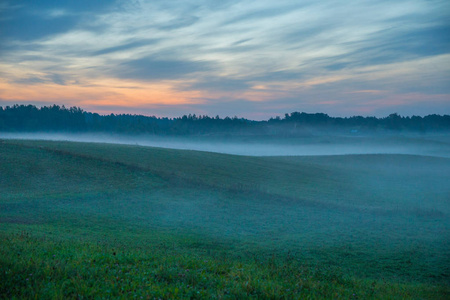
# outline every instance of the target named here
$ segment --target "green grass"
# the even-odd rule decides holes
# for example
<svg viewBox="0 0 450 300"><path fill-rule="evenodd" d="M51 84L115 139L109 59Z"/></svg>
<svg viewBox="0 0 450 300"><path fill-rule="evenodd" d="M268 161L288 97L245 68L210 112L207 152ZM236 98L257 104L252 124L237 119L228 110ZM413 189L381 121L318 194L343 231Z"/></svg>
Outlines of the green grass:
<svg viewBox="0 0 450 300"><path fill-rule="evenodd" d="M141 298L275 298L444 299L450 297L449 185L450 159L407 155L359 155L316 157L250 157L134 146L86 143L4 140L0 144L0 297L7 298Z"/></svg>

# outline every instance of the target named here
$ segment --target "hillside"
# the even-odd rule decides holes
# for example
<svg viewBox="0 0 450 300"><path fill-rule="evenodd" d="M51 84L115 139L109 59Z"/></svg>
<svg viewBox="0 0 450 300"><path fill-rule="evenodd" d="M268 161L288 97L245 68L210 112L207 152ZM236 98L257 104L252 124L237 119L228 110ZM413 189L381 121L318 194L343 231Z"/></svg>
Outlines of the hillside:
<svg viewBox="0 0 450 300"><path fill-rule="evenodd" d="M162 297L175 296L175 286L184 297L194 290L203 290L205 298L215 288L211 280L223 283L222 297L227 295L225 290L234 295L278 295L283 290L287 298L302 294L321 296L339 294L346 298L357 291L366 298L389 295L400 298L415 294L430 298L445 298L450 275L448 254L450 250L449 194L450 159L415 155L354 155L302 157L251 157L205 152L110 144L38 141L0 140L0 234L3 241L0 248L1 280L13 285L23 286L22 296L32 291L11 279L6 273L22 274L40 266L30 264L29 259L50 266L55 266L46 253L69 253L65 267L67 272L79 272L87 285L92 283L90 272L103 266L104 262L83 264L73 249L79 249L84 260L87 254L97 257L102 250L97 245L111 250L105 259L108 263L116 258L111 253L120 250L124 257L117 257L122 263L139 258L148 264L151 256L156 269L163 268L157 263L170 252L174 260L165 261L166 267L151 274L152 284L160 288ZM209 284L202 286L195 275L186 287L186 277L175 275L188 264L194 264L197 269L208 268L203 261L210 261ZM251 277L260 278L261 283L254 282L251 290L246 291L242 284ZM156 280L168 267L177 270L169 279ZM236 264L244 264L248 271L235 278ZM22 252L26 259L17 264L16 251ZM0 291L4 297L12 286L4 286ZM301 280L308 289L297 288ZM306 272L305 279L300 279L301 272ZM131 275L129 285L136 284ZM44 292L37 282L35 288ZM70 264L80 262L79 268Z"/></svg>

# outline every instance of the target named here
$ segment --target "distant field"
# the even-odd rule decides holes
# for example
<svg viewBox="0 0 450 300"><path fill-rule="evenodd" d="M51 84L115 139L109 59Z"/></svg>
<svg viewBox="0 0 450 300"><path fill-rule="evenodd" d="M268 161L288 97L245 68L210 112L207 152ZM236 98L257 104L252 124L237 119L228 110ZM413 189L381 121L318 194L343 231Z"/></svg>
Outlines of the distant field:
<svg viewBox="0 0 450 300"><path fill-rule="evenodd" d="M369 299L390 298L445 299L450 297L450 157L392 154L256 157L128 145L26 140L0 140L0 297L77 298L87 297L202 298L316 298ZM431 149L438 149L437 145L446 141L430 139Z"/></svg>
<svg viewBox="0 0 450 300"><path fill-rule="evenodd" d="M433 133L421 134L409 132L347 134L328 132L311 132L301 136L233 135L205 135L183 136L133 135L98 133L72 133L68 132L50 133L33 132L29 133L17 132L0 132L0 139L17 139L66 141L123 144L186 150L195 150L229 154L252 156L309 156L355 154L404 154L434 156L450 158L450 135L446 133Z"/></svg>

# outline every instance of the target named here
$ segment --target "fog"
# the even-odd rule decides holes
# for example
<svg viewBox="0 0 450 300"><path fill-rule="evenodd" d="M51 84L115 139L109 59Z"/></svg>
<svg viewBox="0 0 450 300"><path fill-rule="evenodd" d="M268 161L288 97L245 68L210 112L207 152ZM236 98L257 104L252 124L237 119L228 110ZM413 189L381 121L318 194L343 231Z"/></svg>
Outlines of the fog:
<svg viewBox="0 0 450 300"><path fill-rule="evenodd" d="M97 134L45 133L0 133L0 139L18 139L41 140L87 142L122 144L203 151L237 155L258 156L305 156L359 154L405 154L450 157L450 136L441 134L415 135L417 134L377 135L346 136L340 135L322 135L286 138L253 136L204 136L182 137L168 137L148 135L143 136L129 135Z"/></svg>
<svg viewBox="0 0 450 300"><path fill-rule="evenodd" d="M91 229L116 223L143 231L158 228L186 236L194 233L207 249L230 249L228 245L254 253L293 253L308 262L335 264L359 274L400 278L447 280L444 266L448 265L450 218L448 174L450 169L450 160L446 158L399 155L375 156L330 155L388 153L450 157L450 139L448 135L333 135L316 135L290 138L251 136L214 136L172 137L75 134L0 133L0 139L34 139L110 143L196 150L255 156L285 156L271 158L230 156L217 159L217 155L198 155L194 153L179 155L158 155L159 151L137 147L108 151L109 146L59 144L54 149L62 150L57 156L51 151L42 151L25 147L11 147L1 155L5 165L0 173L2 198L23 203L21 207L11 201L0 209L0 216L38 222L51 216L56 220L81 219L80 226ZM0 143L7 150L8 142ZM50 142L45 147L53 148Z"/></svg>

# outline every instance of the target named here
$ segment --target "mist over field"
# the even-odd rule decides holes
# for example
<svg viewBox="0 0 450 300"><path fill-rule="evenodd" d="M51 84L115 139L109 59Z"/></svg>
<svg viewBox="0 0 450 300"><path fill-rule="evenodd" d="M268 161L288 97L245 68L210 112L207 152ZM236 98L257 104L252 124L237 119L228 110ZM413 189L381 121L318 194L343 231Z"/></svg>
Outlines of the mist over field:
<svg viewBox="0 0 450 300"><path fill-rule="evenodd" d="M414 133L398 134L375 134L353 135L319 134L302 137L293 137L285 138L265 136L201 136L179 137L169 137L150 135L127 135L102 133L98 134L88 133L75 134L71 133L0 133L0 138L7 139L16 139L39 140L85 142L121 144L135 145L188 150L192 150L250 156L303 156L361 154L403 154L450 157L450 135L440 133L418 134Z"/></svg>
<svg viewBox="0 0 450 300"><path fill-rule="evenodd" d="M314 295L318 298L332 298L338 293L350 298L355 295L365 299L390 298L411 298L413 294L429 299L448 295L450 237L450 185L450 165L448 135L400 135L342 136L318 135L304 138L230 137L206 137L176 138L145 136L26 134L1 134L0 139L0 221L2 225L0 251L0 279L9 286L24 284L23 278L13 282L8 274L21 275L31 260L56 268L34 270L28 274L39 274L39 283L55 277L61 283L71 271L79 274L83 284L90 286L99 267L102 278L122 278L129 281L113 288L115 295L123 295L120 286L133 286L142 277L156 284L169 284L170 293L177 289L188 293L201 287L214 294L219 284L227 287L219 293L239 295L284 295L294 299L298 294ZM59 243L57 254L68 257L65 269L58 269L58 262L48 257L54 247L52 243ZM17 252L26 253L26 258L16 263ZM100 295L111 286L102 280ZM39 284L40 293L45 293L45 284ZM31 296L34 288L26 290ZM137 290L146 291L144 285Z"/></svg>

